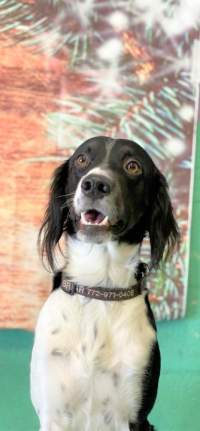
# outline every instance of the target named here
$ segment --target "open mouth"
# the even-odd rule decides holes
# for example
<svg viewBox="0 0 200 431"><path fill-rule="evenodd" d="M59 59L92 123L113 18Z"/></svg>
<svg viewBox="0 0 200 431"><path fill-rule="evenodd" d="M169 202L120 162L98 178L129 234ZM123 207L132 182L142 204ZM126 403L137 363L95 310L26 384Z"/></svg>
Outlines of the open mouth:
<svg viewBox="0 0 200 431"><path fill-rule="evenodd" d="M94 209L92 209L82 212L81 213L81 219L80 221L81 225L99 226L108 227L110 226L110 222L109 221L108 216L106 216L100 212Z"/></svg>

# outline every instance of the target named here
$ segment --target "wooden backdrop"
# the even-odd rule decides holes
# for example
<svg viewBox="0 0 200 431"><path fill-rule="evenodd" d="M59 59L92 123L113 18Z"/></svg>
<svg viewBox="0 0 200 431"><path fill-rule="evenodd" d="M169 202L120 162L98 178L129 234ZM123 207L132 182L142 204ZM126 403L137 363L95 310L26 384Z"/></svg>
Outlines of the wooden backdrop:
<svg viewBox="0 0 200 431"><path fill-rule="evenodd" d="M47 200L49 183L54 168L72 152L75 147L88 137L102 135L134 139L148 151L170 182L170 191L182 234L182 243L179 253L173 257L173 262L164 266L151 285L151 298L157 318L176 318L184 315L187 275L189 223L194 115L194 94L190 76L193 39L197 36L199 17L199 1L188 2L167 0L131 0L101 1L93 0L35 0L7 1L0 1L0 148L1 154L0 199L1 241L0 248L0 326L30 328L34 325L39 308L49 293L51 276L43 268L38 257L36 245L37 235ZM146 246L143 253L148 259Z"/></svg>

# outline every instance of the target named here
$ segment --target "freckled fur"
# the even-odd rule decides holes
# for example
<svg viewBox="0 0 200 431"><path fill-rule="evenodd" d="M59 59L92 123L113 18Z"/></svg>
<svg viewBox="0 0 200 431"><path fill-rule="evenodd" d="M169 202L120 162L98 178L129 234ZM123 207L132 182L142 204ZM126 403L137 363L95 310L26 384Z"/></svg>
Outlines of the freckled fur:
<svg viewBox="0 0 200 431"><path fill-rule="evenodd" d="M52 335L58 334L56 333L59 333L60 329L58 328L54 328L56 329L52 330L51 334L52 332Z"/></svg>
<svg viewBox="0 0 200 431"><path fill-rule="evenodd" d="M95 431L103 428L104 417L98 414L103 402L109 396L110 404L110 410L112 414L114 423L120 424L120 417L125 418L127 423L136 419L138 409L141 402L141 395L139 388L143 375L143 371L148 361L151 348L155 340L155 333L147 318L145 302L142 295L133 300L120 303L105 303L100 301L90 300L88 304L83 307L79 296L72 297L67 295L59 289L52 293L44 305L39 317L36 332L32 363L32 378L35 379L35 366L38 361L33 359L39 355L43 366L39 374L41 388L45 385L46 373L50 373L51 377L46 393L46 399L42 398L42 391L37 393L37 397L32 394L34 406L48 404L52 406L51 413L52 421L57 408L64 412L66 404L79 410L79 414L70 418L72 430L76 431L80 426L84 430L83 426L86 406L85 397L89 400L87 407L88 418L93 417L88 430ZM54 337L49 329L53 324L61 327L61 331L57 334L56 342L59 347L59 356L62 352L63 357L62 362L52 362L49 354L53 351L57 352L54 346ZM98 331L98 335L94 340L94 326L93 322L94 316ZM69 317L68 322L63 326L63 310ZM66 345L70 355L70 361L66 362ZM61 430L63 429L62 412L59 421ZM65 392L60 387L60 382L65 385ZM119 391L115 393L118 385Z"/></svg>

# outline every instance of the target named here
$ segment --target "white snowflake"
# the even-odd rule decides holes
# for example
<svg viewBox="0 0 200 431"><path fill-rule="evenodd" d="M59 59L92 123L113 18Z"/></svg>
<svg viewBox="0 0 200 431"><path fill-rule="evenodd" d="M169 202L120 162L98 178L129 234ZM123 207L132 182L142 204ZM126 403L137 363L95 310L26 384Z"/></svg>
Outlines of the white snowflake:
<svg viewBox="0 0 200 431"><path fill-rule="evenodd" d="M93 16L94 12L94 5L95 1L93 0L73 0L71 3L75 15L78 16L80 21L82 25L86 27L89 23L91 17Z"/></svg>
<svg viewBox="0 0 200 431"><path fill-rule="evenodd" d="M169 15L170 7L170 3L162 0L135 0L134 5L140 21L145 23L146 26L160 25L167 35L171 37L178 35L187 31L191 28L196 26L199 24L200 14L200 0L181 0L175 5L173 5L172 13Z"/></svg>
<svg viewBox="0 0 200 431"><path fill-rule="evenodd" d="M103 43L97 51L97 54L101 60L105 60L111 63L118 63L120 57L123 53L123 45L121 41L117 38L111 38L113 39L109 39L104 43Z"/></svg>
<svg viewBox="0 0 200 431"><path fill-rule="evenodd" d="M121 11L118 10L109 15L108 20L108 21L116 31L120 31L125 30L129 27L129 19L126 14Z"/></svg>
<svg viewBox="0 0 200 431"><path fill-rule="evenodd" d="M165 145L168 151L173 157L178 157L182 155L180 154L183 154L186 148L185 142L182 141L178 139L172 139L170 140L165 142Z"/></svg>
<svg viewBox="0 0 200 431"><path fill-rule="evenodd" d="M109 98L115 96L117 95L115 94L121 94L123 89L122 88L121 79L119 73L119 68L114 66L112 63L111 66L104 69L102 68L93 71L92 75L89 76L88 81L93 82L100 96L100 98Z"/></svg>
<svg viewBox="0 0 200 431"><path fill-rule="evenodd" d="M191 122L190 121L192 120L194 113L194 111L193 106L189 105L183 105L179 111L179 116L185 121Z"/></svg>

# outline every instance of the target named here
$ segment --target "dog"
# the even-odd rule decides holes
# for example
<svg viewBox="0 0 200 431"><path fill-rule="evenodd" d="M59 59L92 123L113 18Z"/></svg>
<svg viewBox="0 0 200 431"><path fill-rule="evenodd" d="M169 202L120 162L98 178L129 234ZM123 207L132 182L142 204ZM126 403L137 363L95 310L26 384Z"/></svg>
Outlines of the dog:
<svg viewBox="0 0 200 431"><path fill-rule="evenodd" d="M79 146L71 157L56 169L50 192L49 202L39 236L41 253L47 260L54 273L54 288L41 310L36 327L31 363L31 398L40 421L40 431L140 431L155 430L147 418L156 400L160 369L160 355L156 332L155 322L144 286L144 266L140 260L140 250L143 239L149 234L151 253L150 269L158 267L160 261L172 252L179 240L179 231L174 217L166 180L145 150L135 142L124 139L113 139L101 136L89 139ZM65 238L66 248L64 256L65 262L63 270L56 273L55 253L61 236Z"/></svg>

